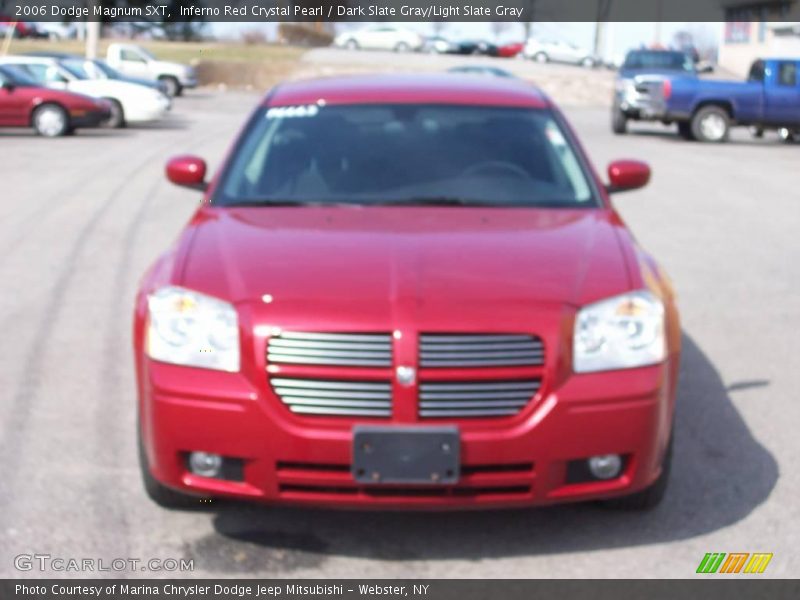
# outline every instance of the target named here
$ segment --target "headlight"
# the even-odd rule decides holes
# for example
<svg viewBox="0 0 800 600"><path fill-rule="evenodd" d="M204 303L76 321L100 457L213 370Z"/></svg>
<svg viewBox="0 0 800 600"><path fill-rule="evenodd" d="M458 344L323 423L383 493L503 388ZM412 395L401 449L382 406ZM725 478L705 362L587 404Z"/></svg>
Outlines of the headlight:
<svg viewBox="0 0 800 600"><path fill-rule="evenodd" d="M629 368L655 364L664 360L666 356L664 306L658 298L648 291L637 291L618 296L586 306L579 311L576 318L573 347L573 371L580 373Z"/></svg>
<svg viewBox="0 0 800 600"><path fill-rule="evenodd" d="M240 371L240 359L238 316L232 304L189 290L172 286L162 288L148 296L148 322L146 352L151 359L174 364L234 372Z"/></svg>

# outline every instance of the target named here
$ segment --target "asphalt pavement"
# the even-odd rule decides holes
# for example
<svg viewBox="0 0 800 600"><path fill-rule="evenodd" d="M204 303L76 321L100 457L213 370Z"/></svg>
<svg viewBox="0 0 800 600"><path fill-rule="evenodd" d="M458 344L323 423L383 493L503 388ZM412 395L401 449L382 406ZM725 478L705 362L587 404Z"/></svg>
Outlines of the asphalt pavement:
<svg viewBox="0 0 800 600"><path fill-rule="evenodd" d="M213 170L258 96L200 90L176 101L172 117L161 125L114 131L85 131L65 139L41 139L24 132L0 129L0 326L6 345L0 353L0 576L42 576L38 571L17 571L14 556L41 553L63 558L194 559L194 576L343 577L692 577L705 552L774 552L765 576L790 577L800 572L796 543L800 536L800 477L797 470L800 415L800 270L799 146L781 145L774 136L752 141L746 131L737 131L731 144L719 146L687 143L662 126L641 126L628 136L612 136L606 107L566 110L599 170L613 157L649 160L655 176L647 189L620 195L614 202L643 245L658 257L677 286L684 330L684 355L678 402L673 477L664 505L649 513L619 513L588 504L532 510L443 513L359 513L243 505L214 505L192 512L165 511L147 500L140 484L135 445L135 395L130 333L133 298L140 276L157 255L170 245L198 202L197 194L173 187L163 177L165 159L180 152L203 155ZM133 571L120 575L181 575Z"/></svg>

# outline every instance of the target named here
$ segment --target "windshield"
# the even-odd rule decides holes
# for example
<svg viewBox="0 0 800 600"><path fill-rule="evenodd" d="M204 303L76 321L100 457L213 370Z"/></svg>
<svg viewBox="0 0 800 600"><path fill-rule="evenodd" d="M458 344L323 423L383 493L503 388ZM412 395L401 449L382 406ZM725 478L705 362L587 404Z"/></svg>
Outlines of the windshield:
<svg viewBox="0 0 800 600"><path fill-rule="evenodd" d="M681 52L653 51L635 51L628 54L623 65L623 69L649 69L670 70L690 72L694 73L695 69L692 59L687 55Z"/></svg>
<svg viewBox="0 0 800 600"><path fill-rule="evenodd" d="M40 84L21 68L11 64L0 67L0 80L8 81L18 86L25 87L38 87Z"/></svg>
<svg viewBox="0 0 800 600"><path fill-rule="evenodd" d="M107 78L112 79L120 79L121 76L119 72L114 69L104 61L99 59L93 61L93 63L99 71L103 72Z"/></svg>
<svg viewBox="0 0 800 600"><path fill-rule="evenodd" d="M86 71L82 60L65 60L60 63L63 68L76 78L84 80L90 78L89 74Z"/></svg>
<svg viewBox="0 0 800 600"><path fill-rule="evenodd" d="M598 206L580 159L551 111L542 109L441 105L405 105L381 105L303 106L260 109L237 148L212 202L217 205L286 203L415 204L427 203L565 207Z"/></svg>

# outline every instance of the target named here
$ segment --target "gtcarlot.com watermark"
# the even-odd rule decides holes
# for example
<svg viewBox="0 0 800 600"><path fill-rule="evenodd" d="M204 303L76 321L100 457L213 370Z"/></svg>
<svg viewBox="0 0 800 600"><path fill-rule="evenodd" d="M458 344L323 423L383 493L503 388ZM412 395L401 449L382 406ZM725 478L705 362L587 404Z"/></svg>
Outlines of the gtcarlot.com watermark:
<svg viewBox="0 0 800 600"><path fill-rule="evenodd" d="M78 572L82 573L101 572L194 572L194 559L156 558L145 559L128 557L106 558L81 558L53 556L49 554L35 553L33 554L20 554L14 557L14 566L19 571L60 572Z"/></svg>

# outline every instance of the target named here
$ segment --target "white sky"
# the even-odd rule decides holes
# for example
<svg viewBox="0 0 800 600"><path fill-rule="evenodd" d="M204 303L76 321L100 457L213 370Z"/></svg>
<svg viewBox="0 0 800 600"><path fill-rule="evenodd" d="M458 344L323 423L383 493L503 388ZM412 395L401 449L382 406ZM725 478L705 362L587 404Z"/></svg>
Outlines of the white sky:
<svg viewBox="0 0 800 600"><path fill-rule="evenodd" d="M640 22L617 22L606 24L606 44L601 53L608 59L623 56L627 50L644 44L648 45L658 41L666 45L670 43L675 32L686 29L696 35L703 34L708 39L719 42L721 38L724 24L720 23ZM540 37L559 38L589 49L593 45L595 22L535 22L533 26L532 34ZM508 27L497 39L492 31L492 23L452 22L446 24L442 35L456 39L483 38L493 41L522 41L524 30L522 23L508 23ZM251 29L261 29L272 38L276 36L277 24L271 23L254 22L252 23L213 23L212 31L217 35L224 37L237 37L241 31ZM433 25L427 21L418 23L405 23L407 27L429 34L433 32ZM364 27L367 23L337 24L337 31Z"/></svg>

